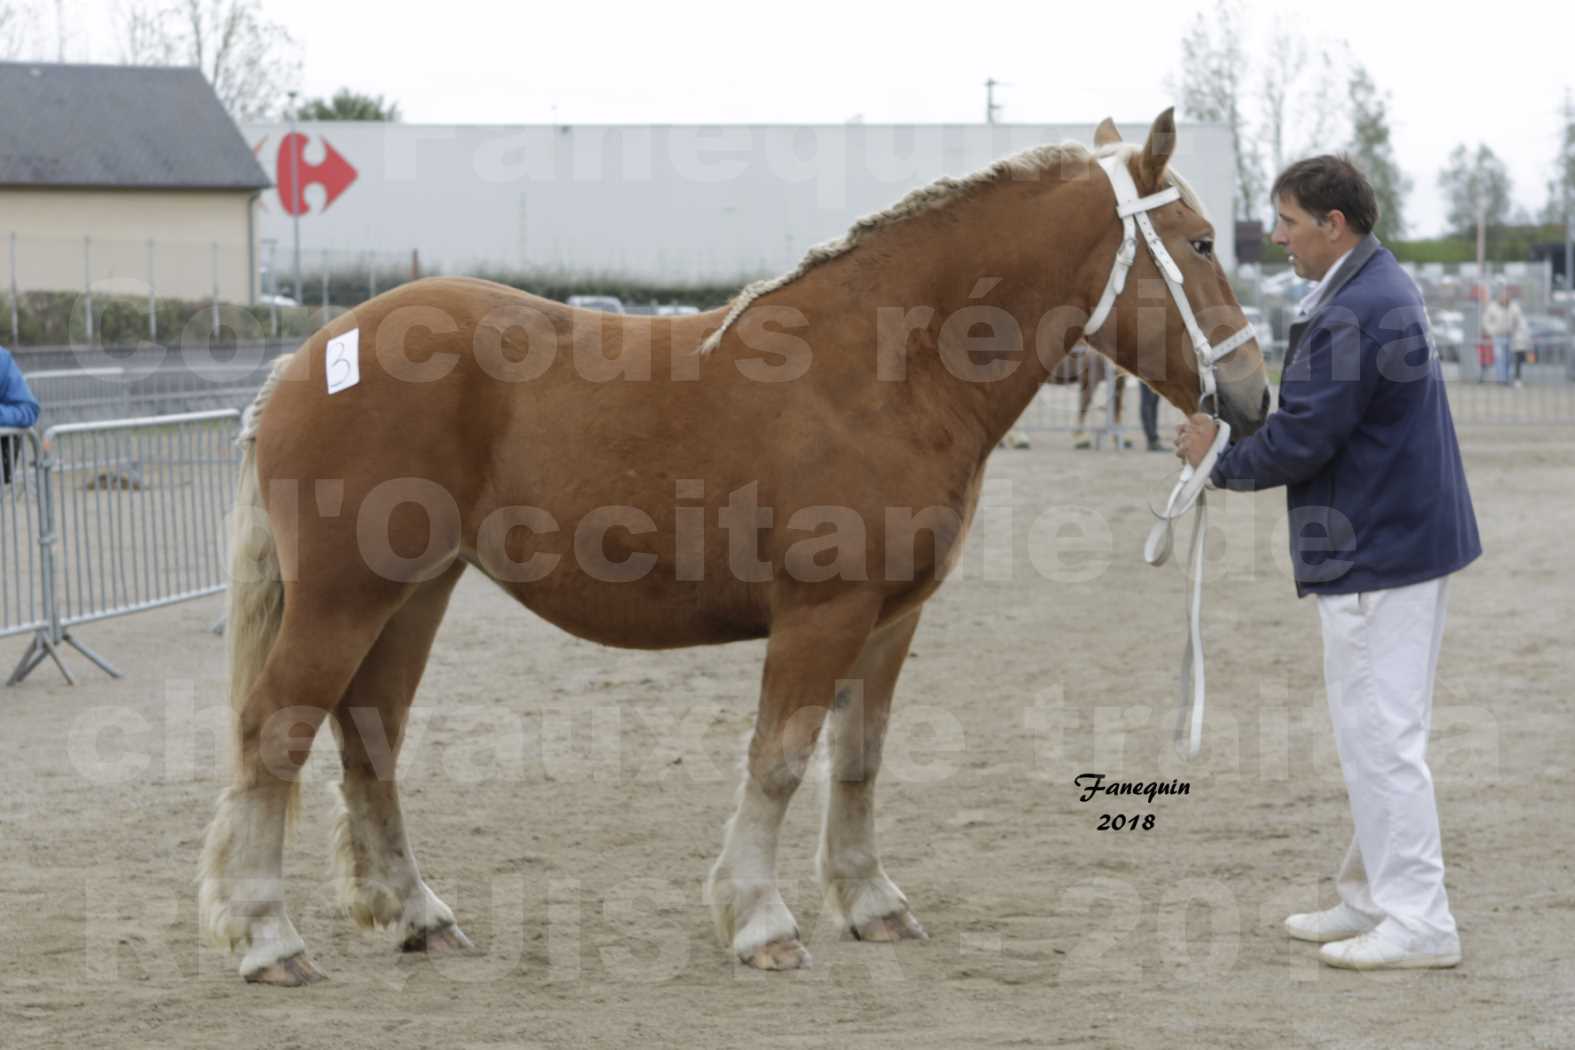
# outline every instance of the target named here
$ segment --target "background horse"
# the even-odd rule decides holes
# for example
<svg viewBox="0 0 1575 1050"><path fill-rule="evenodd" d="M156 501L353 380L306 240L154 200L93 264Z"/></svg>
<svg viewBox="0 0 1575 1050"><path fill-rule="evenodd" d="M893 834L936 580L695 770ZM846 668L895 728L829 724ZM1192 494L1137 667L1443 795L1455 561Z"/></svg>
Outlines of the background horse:
<svg viewBox="0 0 1575 1050"><path fill-rule="evenodd" d="M1114 398L1110 419L1115 426L1120 426L1127 373L1122 369L1112 366L1105 357L1080 342L1051 374L1048 383L1067 385L1075 382L1078 387L1077 421L1073 436L1074 449L1092 449L1092 440L1085 429L1087 416L1095 392L1100 383L1113 378L1112 384L1106 396ZM1122 442L1124 447L1131 447L1131 441L1117 435L1112 439Z"/></svg>
<svg viewBox="0 0 1575 1050"><path fill-rule="evenodd" d="M1079 343L1046 378L1047 385L1078 385L1077 423L1073 435L1074 449L1092 449L1093 443L1085 429L1087 413L1097 386L1113 372L1115 381L1111 392L1115 399L1113 410L1113 422L1119 426L1126 379L1126 373L1119 369L1113 369L1105 358L1089 350L1085 344ZM1022 449L1031 447L1031 441L1026 430L1014 426L998 443L999 448ZM1117 437L1126 447L1131 448L1130 440Z"/></svg>
<svg viewBox="0 0 1575 1050"><path fill-rule="evenodd" d="M924 937L923 927L882 865L875 837L874 790L894 689L923 607L961 553L989 453L1088 325L1111 280L1124 230L1099 156L1116 156L1145 195L1178 183L1184 195L1148 213L1185 280L1186 301L1205 332L1238 333L1247 323L1211 250L1214 232L1196 199L1167 169L1176 133L1167 110L1139 150L1121 145L1109 120L1096 136L1097 154L1078 144L1033 148L961 180L940 180L859 223L842 241L813 250L793 273L746 288L727 311L669 319L582 312L484 281L436 278L403 285L336 319L277 365L243 423L244 460L233 525L230 632L235 768L208 832L198 872L200 923L217 942L244 950L240 973L253 981L295 986L319 978L285 909L281 850L303 763L323 722L335 732L344 769L334 854L341 905L360 924L395 927L406 951L467 948L452 912L422 880L400 811L395 768L408 712L454 583L473 568L564 631L609 645L651 649L768 639L756 717L736 806L705 888L721 939L741 961L765 969L795 968L810 961L775 883L778 827L824 726L831 773L815 870L832 906L855 936L873 941ZM1138 319L1141 289L1162 280L1152 259L1141 252L1112 314L1088 341L1189 413L1199 407L1199 366L1183 314L1172 303L1163 327ZM1262 423L1269 397L1257 346L1249 341L1221 365L1219 411L1243 435Z"/></svg>

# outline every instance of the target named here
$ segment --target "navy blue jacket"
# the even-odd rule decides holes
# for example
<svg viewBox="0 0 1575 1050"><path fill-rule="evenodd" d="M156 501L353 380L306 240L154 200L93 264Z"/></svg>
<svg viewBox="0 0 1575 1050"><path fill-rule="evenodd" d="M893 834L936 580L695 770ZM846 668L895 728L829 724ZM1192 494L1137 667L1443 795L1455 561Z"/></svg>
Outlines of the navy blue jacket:
<svg viewBox="0 0 1575 1050"><path fill-rule="evenodd" d="M1481 545L1440 365L1418 289L1391 254L1369 235L1345 258L1306 321L1294 325L1279 389L1279 406L1258 432L1223 451L1210 478L1215 486L1245 491L1287 485L1291 557L1298 594L1343 594L1400 587L1440 577L1463 568L1481 554Z"/></svg>

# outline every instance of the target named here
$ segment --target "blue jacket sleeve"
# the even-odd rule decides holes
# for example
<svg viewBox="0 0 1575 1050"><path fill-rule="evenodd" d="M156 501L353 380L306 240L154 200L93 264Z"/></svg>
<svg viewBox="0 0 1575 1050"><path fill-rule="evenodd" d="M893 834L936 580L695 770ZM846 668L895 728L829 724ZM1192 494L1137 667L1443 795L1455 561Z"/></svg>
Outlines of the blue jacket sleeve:
<svg viewBox="0 0 1575 1050"><path fill-rule="evenodd" d="M1334 318L1309 328L1281 383L1279 407L1258 431L1222 452L1210 477L1215 486L1247 492L1302 482L1317 474L1342 447L1369 407L1378 379L1377 352L1353 318Z"/></svg>
<svg viewBox="0 0 1575 1050"><path fill-rule="evenodd" d="M33 426L39 417L40 406L9 354L0 348L0 426L26 429Z"/></svg>

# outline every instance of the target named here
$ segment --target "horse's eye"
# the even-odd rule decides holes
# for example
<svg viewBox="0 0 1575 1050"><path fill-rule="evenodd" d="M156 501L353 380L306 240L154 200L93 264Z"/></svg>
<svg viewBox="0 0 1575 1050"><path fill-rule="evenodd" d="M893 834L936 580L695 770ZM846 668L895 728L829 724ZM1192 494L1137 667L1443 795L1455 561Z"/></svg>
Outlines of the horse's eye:
<svg viewBox="0 0 1575 1050"><path fill-rule="evenodd" d="M1214 245L1212 240L1206 239L1202 239L1191 242L1192 246L1197 253L1205 258L1212 258Z"/></svg>

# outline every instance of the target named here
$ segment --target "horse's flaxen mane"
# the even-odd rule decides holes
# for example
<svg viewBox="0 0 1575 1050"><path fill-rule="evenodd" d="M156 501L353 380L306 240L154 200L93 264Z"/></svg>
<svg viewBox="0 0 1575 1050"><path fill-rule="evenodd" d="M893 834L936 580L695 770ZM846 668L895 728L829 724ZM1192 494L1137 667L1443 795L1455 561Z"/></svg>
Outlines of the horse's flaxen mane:
<svg viewBox="0 0 1575 1050"><path fill-rule="evenodd" d="M722 337L742 313L761 296L780 289L820 265L850 252L870 235L907 219L946 207L984 187L1012 178L1032 177L1058 169L1063 165L1119 153L1135 153L1139 147L1119 142L1093 151L1081 143L1071 141L1059 144L1037 146L1015 153L961 179L944 177L911 192L890 207L859 219L843 238L812 247L794 270L777 277L758 280L746 286L733 300L721 325L701 344L700 353L709 353L719 345ZM1193 188L1173 172L1167 171L1168 180L1181 189L1183 201L1205 218L1207 213Z"/></svg>
<svg viewBox="0 0 1575 1050"><path fill-rule="evenodd" d="M870 235L897 223L944 207L971 194L980 188L1013 177L1029 177L1055 169L1059 164L1089 159L1094 154L1081 143L1068 142L1056 145L1042 145L1013 154L963 178L944 177L912 191L890 207L859 219L843 238L812 247L794 270L777 277L759 280L748 285L736 296L722 325L708 337L701 347L701 353L708 353L719 344L722 336L748 306L761 296L785 286L821 264L841 256L856 248Z"/></svg>

